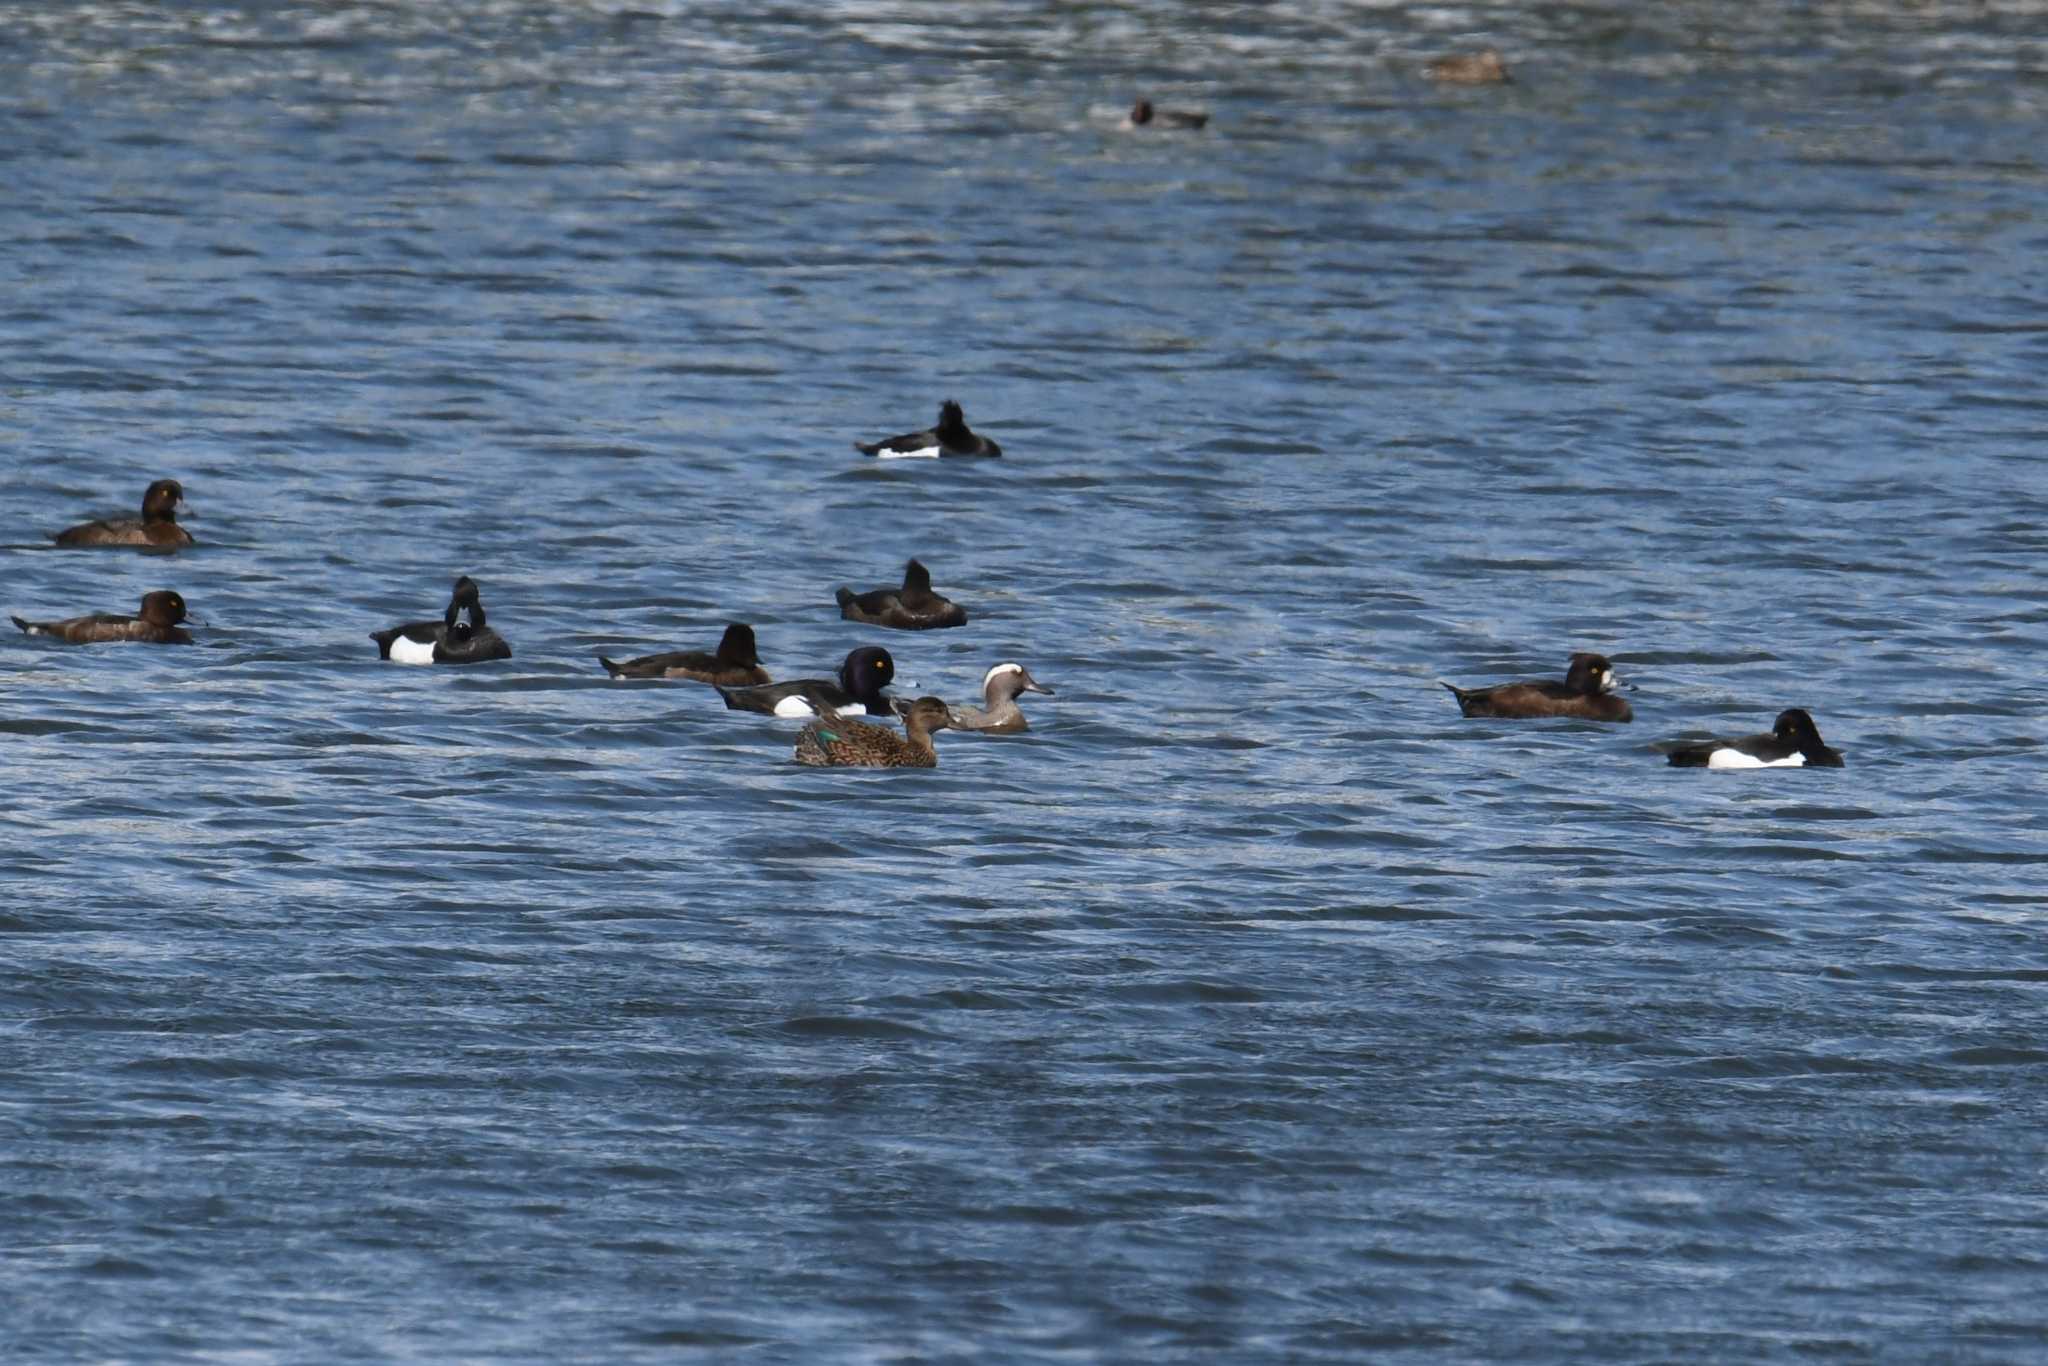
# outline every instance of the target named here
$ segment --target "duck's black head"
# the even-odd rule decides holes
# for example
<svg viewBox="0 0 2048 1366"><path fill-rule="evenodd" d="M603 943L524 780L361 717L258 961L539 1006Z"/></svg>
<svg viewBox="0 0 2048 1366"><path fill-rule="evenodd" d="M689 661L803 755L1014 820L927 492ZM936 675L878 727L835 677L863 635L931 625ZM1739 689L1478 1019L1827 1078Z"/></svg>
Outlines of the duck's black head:
<svg viewBox="0 0 2048 1366"><path fill-rule="evenodd" d="M1782 711L1777 717L1774 724L1774 734L1779 740L1796 745L1803 750L1821 747L1823 743L1813 718L1803 709L1793 708Z"/></svg>
<svg viewBox="0 0 2048 1366"><path fill-rule="evenodd" d="M717 661L722 665L730 667L756 667L760 665L754 632L748 624L732 623L726 628L716 652Z"/></svg>
<svg viewBox="0 0 2048 1366"><path fill-rule="evenodd" d="M851 696L864 701L874 699L894 679L895 667L889 652L881 646L858 647L847 655L840 672L841 687Z"/></svg>
<svg viewBox="0 0 2048 1366"><path fill-rule="evenodd" d="M482 627L485 623L485 614L481 604L479 586L465 574L456 580L445 615L445 624L451 628L455 625L458 613L464 610L469 611L471 627Z"/></svg>
<svg viewBox="0 0 2048 1366"><path fill-rule="evenodd" d="M159 590L146 593L141 600L140 617L153 625L166 628L175 626L187 618L187 607L185 601L179 593L169 590Z"/></svg>
<svg viewBox="0 0 2048 1366"><path fill-rule="evenodd" d="M143 520L173 522L176 518L176 509L184 500L181 484L177 480L164 479L155 481L148 486L143 500L142 509Z"/></svg>
<svg viewBox="0 0 2048 1366"><path fill-rule="evenodd" d="M1574 691L1589 694L1609 692L1615 688L1616 682L1611 662L1606 656L1594 653L1581 652L1571 654L1565 684Z"/></svg>

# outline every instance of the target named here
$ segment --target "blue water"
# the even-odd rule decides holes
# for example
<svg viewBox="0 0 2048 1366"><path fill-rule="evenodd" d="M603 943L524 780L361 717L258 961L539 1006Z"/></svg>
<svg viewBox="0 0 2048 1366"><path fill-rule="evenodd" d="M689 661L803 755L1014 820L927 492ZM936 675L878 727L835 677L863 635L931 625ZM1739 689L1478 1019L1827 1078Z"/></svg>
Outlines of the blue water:
<svg viewBox="0 0 2048 1366"><path fill-rule="evenodd" d="M0 1351L18 1360L1271 1361L2038 1360L2048 1353L2048 795L2042 779L2048 202L2048 38L2031 6L1425 6L445 4L229 6L0 5L0 409L6 612L59 617L175 586L205 621L191 650L7 640L0 665ZM937 772L814 772L791 763L792 724L728 712L694 684L611 684L592 657L711 645L727 620L751 621L776 677L827 673L855 643L886 643L911 687L967 702L987 665L1016 658L1057 689L1014 739L941 733ZM1604 650L1635 689L1632 727L1462 720L1437 684L1558 675L1572 649ZM473 574L515 658L463 671L378 664L368 631L437 614L456 573ZM1848 758L1842 771L1706 774L1666 768L1660 742L1759 730L1796 704ZM47 532L133 506L159 476L183 480L198 548L170 557L49 550ZM890 583L913 553L973 616L964 630L885 634L838 620L832 590ZM927 424L950 395L1005 459L882 465L850 444ZM1519 77L1507 88L1432 86L1424 60L1493 44ZM1200 137L1119 132L1137 93L1214 115Z"/></svg>

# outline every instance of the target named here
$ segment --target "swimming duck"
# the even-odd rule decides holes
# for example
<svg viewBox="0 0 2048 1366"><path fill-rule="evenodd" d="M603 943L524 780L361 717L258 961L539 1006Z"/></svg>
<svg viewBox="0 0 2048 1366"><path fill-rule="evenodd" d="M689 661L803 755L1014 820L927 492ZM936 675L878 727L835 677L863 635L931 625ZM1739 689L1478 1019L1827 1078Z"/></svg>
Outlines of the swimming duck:
<svg viewBox="0 0 2048 1366"><path fill-rule="evenodd" d="M1128 128L1149 128L1165 130L1198 130L1204 128L1209 118L1207 112L1155 108L1149 100L1139 99L1132 108L1124 124Z"/></svg>
<svg viewBox="0 0 2048 1366"><path fill-rule="evenodd" d="M933 429L890 437L874 443L854 443L856 449L865 454L886 459L909 458L936 458L944 456L1002 456L1002 450L996 442L972 432L965 422L962 406L950 399L942 403L937 424Z"/></svg>
<svg viewBox="0 0 2048 1366"><path fill-rule="evenodd" d="M1450 84L1471 84L1512 83L1512 79L1499 53L1491 48L1475 53L1457 54L1428 63L1424 68L1425 74L1431 79Z"/></svg>
<svg viewBox="0 0 2048 1366"><path fill-rule="evenodd" d="M145 492L140 519L97 520L80 524L53 535L56 545L67 548L112 546L173 548L193 544L193 536L176 522L176 510L184 501L182 487L177 480L161 479L151 483Z"/></svg>
<svg viewBox="0 0 2048 1366"><path fill-rule="evenodd" d="M1026 690L1054 696L1054 689L1036 681L1023 665L1013 662L1004 662L991 667L983 677L984 708L953 708L951 724L954 728L994 734L1020 733L1028 729L1028 724L1015 699Z"/></svg>
<svg viewBox="0 0 2048 1366"><path fill-rule="evenodd" d="M618 663L601 655L596 656L612 678L657 678L680 679L733 687L764 685L772 680L758 658L754 632L748 624L732 623L726 629L714 654L701 651L676 651L645 656Z"/></svg>
<svg viewBox="0 0 2048 1366"><path fill-rule="evenodd" d="M1566 678L1562 683L1546 680L1508 683L1477 689L1461 689L1448 683L1441 684L1455 695L1464 717L1519 718L1559 716L1609 722L1631 722L1633 712L1628 702L1613 693L1617 683L1610 661L1603 655L1582 652L1571 654Z"/></svg>
<svg viewBox="0 0 2048 1366"><path fill-rule="evenodd" d="M1723 769L1748 769L1764 767L1845 767L1841 752L1825 745L1810 714L1801 708L1786 709L1777 716L1772 733L1729 739L1720 739L1684 744L1668 752L1671 766Z"/></svg>
<svg viewBox="0 0 2048 1366"><path fill-rule="evenodd" d="M837 590L836 597L844 619L897 629L918 630L963 626L967 621L967 613L954 602L932 591L929 570L913 557L907 564L902 586L898 588L881 588L857 595L844 585Z"/></svg>
<svg viewBox="0 0 2048 1366"><path fill-rule="evenodd" d="M143 594L139 615L133 616L105 613L96 613L57 621L31 622L17 616L11 619L25 634L49 636L73 644L132 642L164 644L192 644L192 636L178 625L187 619L187 607L181 595L174 591L160 590Z"/></svg>
<svg viewBox="0 0 2048 1366"><path fill-rule="evenodd" d="M746 687L717 686L727 708L787 717L891 715L890 700L882 691L894 678L895 666L886 648L859 647L847 654L836 680L804 679Z"/></svg>
<svg viewBox="0 0 2048 1366"><path fill-rule="evenodd" d="M891 728L843 719L819 719L804 727L795 744L796 761L809 766L936 767L936 755L930 732L954 725L951 709L938 697L921 697L902 710L906 733L899 735Z"/></svg>
<svg viewBox="0 0 2048 1366"><path fill-rule="evenodd" d="M443 620L410 623L369 634L379 647L380 658L404 664L465 664L508 658L513 654L509 645L494 629L488 627L477 584L465 575L456 580ZM458 623L458 616L466 612L469 620Z"/></svg>

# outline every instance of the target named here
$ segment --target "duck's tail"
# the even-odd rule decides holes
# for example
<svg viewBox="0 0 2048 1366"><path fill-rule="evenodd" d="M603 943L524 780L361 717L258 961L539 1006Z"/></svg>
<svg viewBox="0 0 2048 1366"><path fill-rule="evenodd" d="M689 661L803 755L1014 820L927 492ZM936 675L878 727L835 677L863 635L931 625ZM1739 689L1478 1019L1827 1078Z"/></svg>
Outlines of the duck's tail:
<svg viewBox="0 0 2048 1366"><path fill-rule="evenodd" d="M1438 680L1439 684L1453 694L1460 708L1462 715L1470 715L1469 707L1470 702L1476 690L1465 690L1442 680Z"/></svg>
<svg viewBox="0 0 2048 1366"><path fill-rule="evenodd" d="M616 679L626 675L626 668L600 654L596 656L598 661L606 670L610 677Z"/></svg>
<svg viewBox="0 0 2048 1366"><path fill-rule="evenodd" d="M13 616L10 620L25 633L31 635L43 633L38 624L32 623L17 616Z"/></svg>

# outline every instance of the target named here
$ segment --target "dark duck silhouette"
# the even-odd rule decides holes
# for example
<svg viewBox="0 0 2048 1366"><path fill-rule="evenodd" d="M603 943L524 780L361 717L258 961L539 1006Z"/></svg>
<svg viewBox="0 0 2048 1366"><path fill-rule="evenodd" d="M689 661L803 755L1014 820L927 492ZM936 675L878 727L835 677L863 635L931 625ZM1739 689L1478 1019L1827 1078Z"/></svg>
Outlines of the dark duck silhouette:
<svg viewBox="0 0 2048 1366"><path fill-rule="evenodd" d="M884 458L936 458L946 456L974 456L997 457L1002 455L1001 447L994 441L975 433L968 428L961 405L950 399L942 404L935 428L890 437L873 443L853 443L862 454Z"/></svg>
<svg viewBox="0 0 2048 1366"><path fill-rule="evenodd" d="M1150 100L1139 99L1133 106L1126 120L1127 127L1163 130L1201 130L1210 118L1207 112L1156 108Z"/></svg>
<svg viewBox="0 0 2048 1366"><path fill-rule="evenodd" d="M932 591L929 570L914 558L907 563L901 588L881 588L858 594L843 586L837 590L836 597L844 619L893 629L920 630L961 626L967 623L967 613L959 605Z"/></svg>
<svg viewBox="0 0 2048 1366"><path fill-rule="evenodd" d="M734 622L727 627L715 652L695 651L676 651L643 656L620 663L598 654L597 658L612 678L656 678L679 679L732 687L763 685L772 681L758 659L755 635L750 625Z"/></svg>
<svg viewBox="0 0 2048 1366"><path fill-rule="evenodd" d="M1441 684L1455 695L1463 716L1496 718L1567 717L1609 722L1631 722L1632 710L1628 702L1612 691L1618 685L1610 661L1603 655L1582 652L1571 654L1566 677L1562 683L1548 680L1506 683L1478 689L1462 689L1448 683Z"/></svg>

